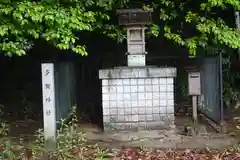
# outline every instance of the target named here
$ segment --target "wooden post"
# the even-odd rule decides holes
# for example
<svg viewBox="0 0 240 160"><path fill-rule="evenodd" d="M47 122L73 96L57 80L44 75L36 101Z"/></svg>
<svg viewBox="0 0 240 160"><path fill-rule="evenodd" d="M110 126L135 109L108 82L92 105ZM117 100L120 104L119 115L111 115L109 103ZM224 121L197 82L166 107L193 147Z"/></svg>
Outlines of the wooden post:
<svg viewBox="0 0 240 160"><path fill-rule="evenodd" d="M194 124L196 124L198 122L197 111L197 96L193 95L192 98L192 115Z"/></svg>
<svg viewBox="0 0 240 160"><path fill-rule="evenodd" d="M54 72L54 64L52 63L43 63L41 67L42 67L42 84L43 104L43 109L44 127L44 131L45 145L46 149L53 150L51 149L55 149L56 145L56 114L55 95L55 91Z"/></svg>

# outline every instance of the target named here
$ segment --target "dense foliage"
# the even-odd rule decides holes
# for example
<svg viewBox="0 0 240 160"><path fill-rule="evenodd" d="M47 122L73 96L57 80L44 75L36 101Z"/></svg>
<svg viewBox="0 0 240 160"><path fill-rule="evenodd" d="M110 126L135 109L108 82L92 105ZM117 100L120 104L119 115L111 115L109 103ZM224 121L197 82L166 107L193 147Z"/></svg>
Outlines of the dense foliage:
<svg viewBox="0 0 240 160"><path fill-rule="evenodd" d="M178 44L184 46L188 48L191 54L196 54L197 48L201 48L208 49L209 47L220 48L229 48L236 49L240 47L240 42L239 38L240 34L240 31L236 29L234 25L230 24L227 20L234 19L233 8L236 11L240 10L240 1L236 0L207 0L209 1L201 0L176 1L164 0L160 0L162 1L157 1L153 4L147 6L154 6L156 10L160 10L160 17L162 24L164 27L164 31L163 33L166 38L172 40ZM232 11L232 15L226 19L224 17L224 11ZM157 31L158 26L154 25L153 29L156 29L152 31ZM159 32L153 32L156 36ZM188 32L186 35L186 31Z"/></svg>
<svg viewBox="0 0 240 160"><path fill-rule="evenodd" d="M206 48L209 46L220 48L224 47L236 49L240 47L240 31L235 28L235 26L230 26L222 16L222 11L231 10L240 11L240 1L236 0L189 0L185 1L181 0L135 0L133 1L127 0L41 0L37 1L27 0L22 0L18 1L12 0L1 0L0 7L0 34L1 38L0 45L0 49L8 55L16 54L19 55L24 55L34 44L39 39L47 41L62 50L71 50L82 55L87 55L85 46L79 44L77 40L81 38L81 32L86 31L93 32L97 31L117 39L118 41L123 40L124 36L118 28L116 23L115 25L112 20L115 15L114 13L117 8L130 7L136 7L153 8L155 12L160 14L159 18L155 20L155 25L150 26L150 34L157 36L163 36L173 41L182 46L187 47L192 54L196 54L197 48ZM194 31L190 34L184 36L184 31L190 29Z"/></svg>
<svg viewBox="0 0 240 160"><path fill-rule="evenodd" d="M71 50L79 54L83 55L87 54L85 47L81 45L78 45L77 41L81 36L81 31L100 31L108 35L108 30L117 34L115 27L104 22L110 19L107 10L113 9L114 5L123 5L116 0L108 1L80 0L78 0L42 1L22 0L18 1L2 0L0 4L0 16L1 20L0 25L0 34L1 38L0 43L0 48L8 55L16 54L19 55L24 55L28 49L30 49L34 44L35 40L41 39L47 41L62 50Z"/></svg>

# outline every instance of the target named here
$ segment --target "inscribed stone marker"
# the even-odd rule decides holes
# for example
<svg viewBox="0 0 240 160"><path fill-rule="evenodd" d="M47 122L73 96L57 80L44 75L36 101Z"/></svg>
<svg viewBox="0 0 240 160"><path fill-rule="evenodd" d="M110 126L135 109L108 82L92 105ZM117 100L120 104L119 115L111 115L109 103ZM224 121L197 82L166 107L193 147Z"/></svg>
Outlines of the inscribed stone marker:
<svg viewBox="0 0 240 160"><path fill-rule="evenodd" d="M56 114L55 95L55 91L54 72L54 64L52 63L43 63L41 67L42 67L42 84L43 104L43 109L44 127L44 131L45 145L46 149L54 149L56 146Z"/></svg>

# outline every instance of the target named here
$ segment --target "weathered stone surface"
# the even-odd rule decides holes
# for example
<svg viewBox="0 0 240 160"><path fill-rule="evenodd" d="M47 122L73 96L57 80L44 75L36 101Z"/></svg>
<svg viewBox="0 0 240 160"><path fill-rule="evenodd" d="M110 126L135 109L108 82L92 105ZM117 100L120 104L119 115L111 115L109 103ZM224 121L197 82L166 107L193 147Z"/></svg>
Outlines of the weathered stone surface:
<svg viewBox="0 0 240 160"><path fill-rule="evenodd" d="M102 79L110 79L129 78L156 78L165 77L163 78L172 77L176 77L176 68L172 68L168 67L163 68L151 67L152 68L144 67L118 67L116 68L99 70L99 78Z"/></svg>
<svg viewBox="0 0 240 160"><path fill-rule="evenodd" d="M174 118L174 84L175 68L131 68L127 67L123 68L118 68L111 70L100 70L100 78L102 78L102 98L103 116L104 130L121 130L130 129L134 130L141 129L172 128L170 127L173 126Z"/></svg>

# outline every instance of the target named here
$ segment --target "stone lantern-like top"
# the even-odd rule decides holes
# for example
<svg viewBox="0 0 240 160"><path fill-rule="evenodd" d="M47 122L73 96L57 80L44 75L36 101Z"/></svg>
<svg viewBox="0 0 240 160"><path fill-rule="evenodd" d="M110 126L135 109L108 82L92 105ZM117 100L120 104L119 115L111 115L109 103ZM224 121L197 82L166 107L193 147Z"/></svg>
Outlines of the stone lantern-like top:
<svg viewBox="0 0 240 160"><path fill-rule="evenodd" d="M144 26L152 23L151 14L152 11L147 11L140 9L124 9L122 10L117 10L118 17L119 21L119 25L124 26L124 27L127 31L127 62L129 67L135 67L146 66L146 59L145 54L146 56L145 43L145 29L147 28Z"/></svg>
<svg viewBox="0 0 240 160"><path fill-rule="evenodd" d="M99 72L99 78L101 79L102 87L102 96L103 124L104 130L124 130L141 129L174 128L174 78L176 75L176 68L168 67L146 66L146 62L145 57L146 53L145 48L145 29L146 25L151 24L151 12L138 9L117 10L120 25L124 27L127 32L127 51L128 67L116 67L108 69L101 69Z"/></svg>

